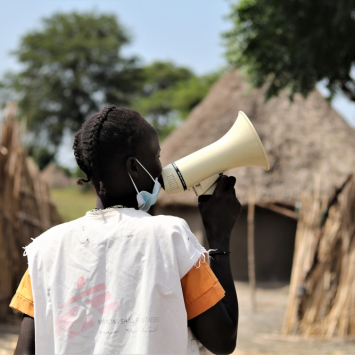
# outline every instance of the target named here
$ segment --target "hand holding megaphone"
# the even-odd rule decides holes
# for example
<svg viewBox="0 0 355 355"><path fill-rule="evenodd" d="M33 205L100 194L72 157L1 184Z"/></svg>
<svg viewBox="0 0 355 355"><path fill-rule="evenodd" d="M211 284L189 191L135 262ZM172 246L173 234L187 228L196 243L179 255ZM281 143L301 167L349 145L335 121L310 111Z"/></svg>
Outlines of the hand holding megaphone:
<svg viewBox="0 0 355 355"><path fill-rule="evenodd" d="M198 206L206 232L206 236L211 249L229 250L229 242L232 230L240 215L242 210L240 203L236 197L234 187L237 179L233 176L221 175L216 184L216 188L212 195L204 195L200 196Z"/></svg>
<svg viewBox="0 0 355 355"><path fill-rule="evenodd" d="M248 117L241 111L239 111L238 117L231 129L220 139L214 143L191 154L163 168L162 175L163 186L166 192L170 194L176 194L192 188L197 196L205 194L211 195L216 187L216 182L222 172L237 167L260 167L269 170L270 166L264 147L258 135Z"/></svg>

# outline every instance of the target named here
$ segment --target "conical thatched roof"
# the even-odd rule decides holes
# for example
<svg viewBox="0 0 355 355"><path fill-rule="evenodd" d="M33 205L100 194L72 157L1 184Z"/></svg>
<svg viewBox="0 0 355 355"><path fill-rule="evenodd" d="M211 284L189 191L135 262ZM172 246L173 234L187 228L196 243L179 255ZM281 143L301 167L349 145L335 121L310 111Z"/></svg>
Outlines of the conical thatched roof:
<svg viewBox="0 0 355 355"><path fill-rule="evenodd" d="M161 162L164 166L216 141L228 131L235 121L239 110L244 111L252 122L262 140L269 158L271 169L267 172L259 168L241 168L226 172L237 177L237 195L243 205L247 203L248 189L251 173L255 182L256 190L256 200L260 202L278 202L293 203L299 199L302 192L312 190L315 177L321 177L321 193L329 193L335 185L339 185L350 171L355 170L355 132L315 89L306 99L296 94L292 104L285 93L264 103L264 89L252 89L237 71L231 71L224 75L212 88L202 103L194 109L185 123L171 134L162 144ZM162 191L158 200L158 205L197 205L197 200L192 190L172 197Z"/></svg>

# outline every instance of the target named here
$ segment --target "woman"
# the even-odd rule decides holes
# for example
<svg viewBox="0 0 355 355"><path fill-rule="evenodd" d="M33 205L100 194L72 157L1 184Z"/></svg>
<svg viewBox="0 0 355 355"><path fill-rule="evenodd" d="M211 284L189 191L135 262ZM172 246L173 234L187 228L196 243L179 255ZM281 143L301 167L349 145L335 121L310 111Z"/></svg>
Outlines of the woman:
<svg viewBox="0 0 355 355"><path fill-rule="evenodd" d="M79 179L78 184L91 181L97 193L96 207L81 218L52 228L34 240L26 249L29 268L10 306L25 314L15 354L73 354L192 354L198 351L191 332L187 327L187 322L194 335L206 348L215 353L232 353L235 347L238 321L238 303L230 268L229 247L231 231L241 212L241 207L234 193L235 177L222 176L213 195L208 201L198 203L212 255L210 267L206 261L207 252L199 243L183 219L170 216L151 216L146 212L155 201L160 189L159 179L162 169L159 158L160 150L157 133L151 125L136 111L111 105L91 117L76 134L73 149L78 166L86 175L86 179ZM24 285L33 293L24 297Z"/></svg>

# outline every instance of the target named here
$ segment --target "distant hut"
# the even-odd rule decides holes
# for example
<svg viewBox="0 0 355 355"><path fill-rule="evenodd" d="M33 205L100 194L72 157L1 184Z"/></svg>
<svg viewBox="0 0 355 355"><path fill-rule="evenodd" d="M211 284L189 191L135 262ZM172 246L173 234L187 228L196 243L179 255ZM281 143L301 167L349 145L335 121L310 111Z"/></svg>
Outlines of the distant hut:
<svg viewBox="0 0 355 355"><path fill-rule="evenodd" d="M54 162L50 163L45 167L41 173L41 177L44 182L51 188L63 188L68 187L74 185L72 179L67 175L66 175L64 171L54 163L52 163Z"/></svg>
<svg viewBox="0 0 355 355"><path fill-rule="evenodd" d="M306 100L297 94L292 104L285 93L264 103L264 89L253 89L236 70L225 74L212 88L202 103L195 108L184 124L172 133L162 144L161 159L163 166L187 155L219 139L228 131L235 121L239 110L244 111L251 120L262 140L269 158L271 168L267 172L258 168L240 168L225 172L229 175L233 175L237 178L236 191L238 197L244 207L248 206L248 191L255 190L255 245L256 277L258 281L289 281L291 272L295 235L297 224L297 204L303 191L312 191L314 178L322 175L323 184L320 188L320 194L329 194L334 186L339 184L355 166L355 132L315 89ZM204 240L204 231L197 207L197 198L191 190L171 197L163 191L160 195L154 213L175 215L186 219L192 230L200 240ZM247 255L247 215L244 211L233 233L231 246L233 275L236 280L248 280Z"/></svg>

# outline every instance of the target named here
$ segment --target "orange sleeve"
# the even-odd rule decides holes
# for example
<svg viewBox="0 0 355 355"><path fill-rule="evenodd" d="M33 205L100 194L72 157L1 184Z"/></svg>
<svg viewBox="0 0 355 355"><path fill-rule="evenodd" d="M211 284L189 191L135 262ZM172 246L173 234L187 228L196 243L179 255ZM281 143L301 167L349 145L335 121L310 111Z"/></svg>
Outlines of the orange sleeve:
<svg viewBox="0 0 355 355"><path fill-rule="evenodd" d="M27 269L24 275L16 292L10 304L10 307L15 310L24 314L34 317L34 313L33 298L32 292L31 281L30 276Z"/></svg>
<svg viewBox="0 0 355 355"><path fill-rule="evenodd" d="M188 320L193 318L204 312L213 306L223 298L225 294L224 290L208 264L208 263L201 260L200 267L193 267L181 280L182 287L186 310L187 310Z"/></svg>

